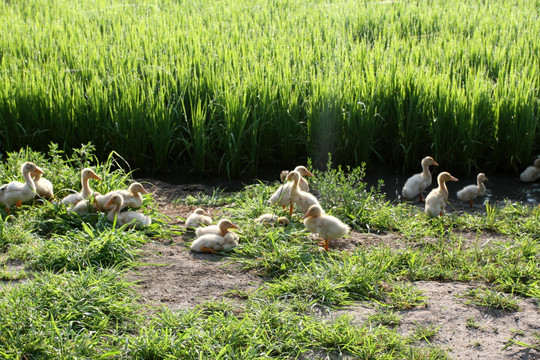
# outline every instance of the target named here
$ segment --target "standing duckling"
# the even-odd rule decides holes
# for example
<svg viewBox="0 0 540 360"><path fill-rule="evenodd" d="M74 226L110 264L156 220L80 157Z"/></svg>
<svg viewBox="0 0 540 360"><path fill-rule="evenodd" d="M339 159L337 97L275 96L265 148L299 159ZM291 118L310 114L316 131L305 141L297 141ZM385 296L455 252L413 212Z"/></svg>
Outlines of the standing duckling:
<svg viewBox="0 0 540 360"><path fill-rule="evenodd" d="M208 214L205 210L201 208L196 208L192 214L190 214L186 220L185 225L186 228L197 228L201 226L202 225L207 226L211 225L212 221L211 217Z"/></svg>
<svg viewBox="0 0 540 360"><path fill-rule="evenodd" d="M107 219L113 224L116 217L116 223L120 226L131 223L136 227L147 226L151 224L151 218L139 212L133 211L119 212L123 205L123 198L121 194L113 194L108 202L104 205L107 208L112 206L112 208L107 215Z"/></svg>
<svg viewBox="0 0 540 360"><path fill-rule="evenodd" d="M484 173L479 173L477 176L477 184L469 185L458 191L457 194L458 199L465 202L469 202L470 207L474 206L473 205L474 199L480 196L484 196L486 193L486 188L483 182L488 180Z"/></svg>
<svg viewBox="0 0 540 360"><path fill-rule="evenodd" d="M523 182L533 182L539 179L540 177L540 155L534 162L532 166L528 166L520 175L520 180Z"/></svg>
<svg viewBox="0 0 540 360"><path fill-rule="evenodd" d="M7 212L10 214L10 207L15 204L19 208L23 202L33 199L36 193L35 183L31 176L32 173L39 173L43 174L43 171L32 162L24 162L21 167L21 172L25 181L24 183L17 181L13 181L0 187L0 203L4 204Z"/></svg>
<svg viewBox="0 0 540 360"><path fill-rule="evenodd" d="M424 190L430 186L432 182L432 176L429 170L429 166L434 165L438 166L438 164L431 156L427 156L422 159L421 164L422 168L422 172L414 175L409 178L406 182L402 190L402 196L406 199L412 199L418 195L420 203L424 201L423 196Z"/></svg>
<svg viewBox="0 0 540 360"><path fill-rule="evenodd" d="M217 225L213 225L205 227L200 227L196 229L196 237L200 237L207 234L214 234L224 236L229 232L229 229L239 229L239 227L231 221L227 219L221 219Z"/></svg>
<svg viewBox="0 0 540 360"><path fill-rule="evenodd" d="M312 205L320 205L316 197L310 193L300 189L299 184L302 177L300 173L296 171L291 171L287 176L287 180L292 180L293 184L290 190L290 196L292 203L294 203L303 214L307 212Z"/></svg>
<svg viewBox="0 0 540 360"><path fill-rule="evenodd" d="M289 207L290 216L292 216L293 208L293 203L291 199L290 194L291 188L293 184L291 182L287 182L279 187L274 193L269 200L270 204L282 206L284 210L288 205ZM304 177L314 175L304 166L298 166L292 171L296 171L301 174L301 178L298 185L301 190L306 192L309 191L309 185L307 181ZM282 171L280 175L281 181L287 180L286 179L289 174L289 171Z"/></svg>
<svg viewBox="0 0 540 360"><path fill-rule="evenodd" d="M429 216L434 217L443 215L446 204L448 200L448 190L446 184L447 181L458 181L458 179L454 177L448 172L443 172L438 175L437 179L438 183L438 188L434 189L430 192L426 198L425 205L425 213Z"/></svg>
<svg viewBox="0 0 540 360"><path fill-rule="evenodd" d="M102 180L92 169L88 168L81 169L81 192L76 193L68 195L62 199L62 203L67 205L71 204L72 205L76 205L79 201L84 200L88 200L93 192L89 186L89 179L95 179L100 181Z"/></svg>
<svg viewBox="0 0 540 360"><path fill-rule="evenodd" d="M349 230L349 227L337 218L333 216L325 214L321 207L317 204L310 206L308 212L303 216L305 226L310 232L318 234L322 240L320 245L323 245L324 250L329 251L329 241L331 240L340 238L348 234Z"/></svg>
<svg viewBox="0 0 540 360"><path fill-rule="evenodd" d="M224 237L216 234L206 234L199 237L194 241L190 247L190 249L196 252L201 252L214 253L218 252L229 251L238 246L238 234L231 232L227 232Z"/></svg>

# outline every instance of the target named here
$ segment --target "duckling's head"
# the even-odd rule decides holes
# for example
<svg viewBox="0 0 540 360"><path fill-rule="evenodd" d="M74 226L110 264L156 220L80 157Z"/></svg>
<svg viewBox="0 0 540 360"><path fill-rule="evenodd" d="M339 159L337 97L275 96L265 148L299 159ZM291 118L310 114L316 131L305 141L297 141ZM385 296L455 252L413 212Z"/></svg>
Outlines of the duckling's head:
<svg viewBox="0 0 540 360"><path fill-rule="evenodd" d="M107 208L114 205L121 208L123 204L123 198L121 194L113 194L109 200L105 205L104 207Z"/></svg>
<svg viewBox="0 0 540 360"><path fill-rule="evenodd" d="M488 179L484 173L479 173L477 176L477 181L480 182L487 181Z"/></svg>
<svg viewBox="0 0 540 360"><path fill-rule="evenodd" d="M239 229L239 227L231 221L227 219L223 219L218 222L218 228L223 232L227 232L228 229Z"/></svg>
<svg viewBox="0 0 540 360"><path fill-rule="evenodd" d="M315 176L304 166L298 166L293 170L298 172L304 177L308 176L310 177Z"/></svg>
<svg viewBox="0 0 540 360"><path fill-rule="evenodd" d="M431 156L427 156L423 158L421 163L423 167L424 166L430 166L434 165L437 166L439 165Z"/></svg>
<svg viewBox="0 0 540 360"><path fill-rule="evenodd" d="M303 217L303 219L305 219L309 217L317 217L323 215L324 213L323 209L319 206L321 205L313 204L315 205L311 205L306 213Z"/></svg>
<svg viewBox="0 0 540 360"><path fill-rule="evenodd" d="M287 226L290 224L289 218L281 216L283 217L278 217L277 222L278 225Z"/></svg>
<svg viewBox="0 0 540 360"><path fill-rule="evenodd" d="M194 214L202 215L206 215L207 214L205 210L201 208L198 208L194 210Z"/></svg>
<svg viewBox="0 0 540 360"><path fill-rule="evenodd" d="M540 155L539 158L538 158L534 161L533 166L537 168L540 168Z"/></svg>
<svg viewBox="0 0 540 360"><path fill-rule="evenodd" d="M102 180L92 169L88 168L83 168L85 169L81 170L81 178L84 180L89 179Z"/></svg>
<svg viewBox="0 0 540 360"><path fill-rule="evenodd" d="M35 165L34 163L30 162L26 162L21 165L21 172L24 174L43 174L43 173L42 169Z"/></svg>
<svg viewBox="0 0 540 360"><path fill-rule="evenodd" d="M286 178L287 180L291 180L297 182L301 178L301 174L297 171L294 170L289 173Z"/></svg>
<svg viewBox="0 0 540 360"><path fill-rule="evenodd" d="M143 185L137 182L134 182L129 186L128 191L133 194L140 194L138 193L148 194L148 192L144 187Z"/></svg>
<svg viewBox="0 0 540 360"><path fill-rule="evenodd" d="M439 174L437 178L439 184L449 181L458 181L458 179L452 176L450 173L446 172L443 172Z"/></svg>

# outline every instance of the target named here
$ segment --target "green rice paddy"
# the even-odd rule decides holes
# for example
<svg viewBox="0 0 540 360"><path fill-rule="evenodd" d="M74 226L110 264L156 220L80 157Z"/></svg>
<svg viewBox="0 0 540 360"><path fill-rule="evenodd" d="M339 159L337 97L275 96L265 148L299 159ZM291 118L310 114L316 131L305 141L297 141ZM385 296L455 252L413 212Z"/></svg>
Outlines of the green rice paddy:
<svg viewBox="0 0 540 360"><path fill-rule="evenodd" d="M51 142L68 152L91 140L102 162L112 150L122 155L135 168L165 171L182 165L198 174L250 175L265 166L278 165L288 168L309 157L317 165L324 165L330 152L335 162L355 166L377 160L404 170L416 169L419 159L429 154L454 173L469 173L477 170L515 172L527 166L540 149L538 138L540 73L539 49L540 27L540 1L445 1L306 1L240 0L211 1L153 0L127 1L8 0L0 2L0 125L1 145L10 152L28 144L35 150L46 151Z"/></svg>

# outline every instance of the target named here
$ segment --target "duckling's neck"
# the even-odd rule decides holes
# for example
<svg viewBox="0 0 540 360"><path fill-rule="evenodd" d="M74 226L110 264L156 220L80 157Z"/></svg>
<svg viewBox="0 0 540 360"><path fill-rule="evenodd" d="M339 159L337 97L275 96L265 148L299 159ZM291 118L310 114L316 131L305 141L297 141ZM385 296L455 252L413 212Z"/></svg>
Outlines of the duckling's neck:
<svg viewBox="0 0 540 360"><path fill-rule="evenodd" d="M448 199L449 193L446 184L446 182L444 181L439 184L439 189L440 193L442 193L446 201Z"/></svg>
<svg viewBox="0 0 540 360"><path fill-rule="evenodd" d="M23 177L25 180L25 182L35 193L36 189L35 183L31 176L29 172L25 172L24 174L23 172Z"/></svg>
<svg viewBox="0 0 540 360"><path fill-rule="evenodd" d="M423 172L422 170L422 175L425 177L431 177L431 174L429 170L429 165L427 163L423 163L422 166Z"/></svg>
<svg viewBox="0 0 540 360"><path fill-rule="evenodd" d="M81 194L83 198L83 199L87 199L92 195L92 191L89 186L89 179L87 178L83 178L82 181L82 187Z"/></svg>

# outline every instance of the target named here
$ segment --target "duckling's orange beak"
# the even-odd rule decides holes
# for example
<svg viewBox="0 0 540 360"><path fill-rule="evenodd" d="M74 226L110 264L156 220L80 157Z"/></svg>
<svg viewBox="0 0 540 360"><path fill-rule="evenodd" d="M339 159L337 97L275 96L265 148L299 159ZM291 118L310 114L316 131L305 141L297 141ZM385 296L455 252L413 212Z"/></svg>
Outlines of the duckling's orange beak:
<svg viewBox="0 0 540 360"><path fill-rule="evenodd" d="M108 208L108 207L113 205L112 200L109 200L104 206L104 208Z"/></svg>
<svg viewBox="0 0 540 360"><path fill-rule="evenodd" d="M237 229L241 229L235 224L231 224L231 227L229 228Z"/></svg>
<svg viewBox="0 0 540 360"><path fill-rule="evenodd" d="M433 165L438 166L440 165L435 161L433 161Z"/></svg>
<svg viewBox="0 0 540 360"><path fill-rule="evenodd" d="M141 187L141 192L144 194L148 194L149 192L143 187Z"/></svg>
<svg viewBox="0 0 540 360"><path fill-rule="evenodd" d="M93 173L89 176L92 178L97 180L102 181L102 178L97 175L98 174Z"/></svg>
<svg viewBox="0 0 540 360"><path fill-rule="evenodd" d="M313 177L314 176L309 170L305 170L307 171L304 176L308 176Z"/></svg>
<svg viewBox="0 0 540 360"><path fill-rule="evenodd" d="M33 173L44 174L43 170L40 168L36 166L36 168L33 172Z"/></svg>

